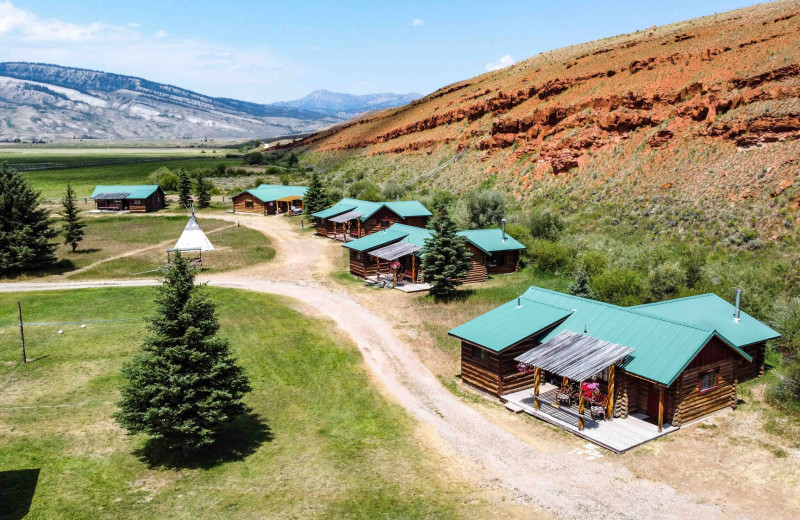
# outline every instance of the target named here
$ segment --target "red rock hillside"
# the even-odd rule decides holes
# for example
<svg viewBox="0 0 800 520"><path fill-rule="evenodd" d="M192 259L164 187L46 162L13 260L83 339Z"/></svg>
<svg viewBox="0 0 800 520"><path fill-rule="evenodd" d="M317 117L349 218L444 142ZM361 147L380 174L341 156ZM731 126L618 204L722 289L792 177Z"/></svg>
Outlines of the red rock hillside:
<svg viewBox="0 0 800 520"><path fill-rule="evenodd" d="M451 85L404 107L377 113L310 137L303 144L304 148L335 160L369 157L374 163L389 158L407 167L400 176L409 181L465 149L458 162L435 173L434 184L455 190L467 189L491 177L496 185L522 201L553 187L596 198L625 194L646 199L665 194L700 204L713 200L734 204L749 198L771 203L775 222L790 208L797 209L800 121L800 1L762 5L544 53L505 69ZM775 197L788 197L779 213Z"/></svg>

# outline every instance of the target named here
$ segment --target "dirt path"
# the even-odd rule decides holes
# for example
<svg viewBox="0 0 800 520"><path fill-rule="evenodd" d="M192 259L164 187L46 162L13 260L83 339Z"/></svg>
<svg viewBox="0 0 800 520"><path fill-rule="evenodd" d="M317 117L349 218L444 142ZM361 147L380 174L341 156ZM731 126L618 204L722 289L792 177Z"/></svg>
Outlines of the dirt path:
<svg viewBox="0 0 800 520"><path fill-rule="evenodd" d="M294 298L304 312L328 318L351 337L362 353L369 368L390 395L444 441L445 450L454 453L452 464L467 463L478 470L471 476L481 485L503 487L515 494L515 502L535 505L565 519L628 518L668 519L692 517L748 518L740 512L726 510L664 484L636 476L609 457L588 461L585 456L541 450L511 433L447 390L413 353L412 349L393 332L391 323L357 302L352 295L328 282L332 254L336 254L338 246L330 241L290 232L292 227L285 219L227 215L225 220L236 220L270 235L276 250L276 261L268 265L201 278L213 286L252 290ZM1 292L45 289L141 285L156 284L151 280L101 282L37 283L32 282L0 284Z"/></svg>

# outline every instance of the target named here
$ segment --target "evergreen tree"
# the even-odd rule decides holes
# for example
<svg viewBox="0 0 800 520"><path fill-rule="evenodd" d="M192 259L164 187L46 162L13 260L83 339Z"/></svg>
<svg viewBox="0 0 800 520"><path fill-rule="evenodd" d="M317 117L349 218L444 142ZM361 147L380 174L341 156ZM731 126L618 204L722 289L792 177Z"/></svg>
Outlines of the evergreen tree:
<svg viewBox="0 0 800 520"><path fill-rule="evenodd" d="M425 241L421 264L421 269L425 279L431 286L430 293L439 298L452 296L458 279L462 278L467 274L471 263L468 257L469 253L464 238L458 235L456 226L444 208L439 208L437 215L431 222L430 227L433 231L432 236Z"/></svg>
<svg viewBox="0 0 800 520"><path fill-rule="evenodd" d="M178 180L178 186L179 204L188 209L192 203L191 191L192 185L191 179L188 173L185 169L181 169Z"/></svg>
<svg viewBox="0 0 800 520"><path fill-rule="evenodd" d="M23 271L37 269L54 263L56 259L54 253L56 245L49 241L57 236L57 232L52 226L48 211L39 208L39 195L22 175L2 161L0 165L0 276L14 275Z"/></svg>
<svg viewBox="0 0 800 520"><path fill-rule="evenodd" d="M210 182L205 179L202 172L200 172L196 180L196 194L198 206L201 210L210 206L211 195L210 191L212 186Z"/></svg>
<svg viewBox="0 0 800 520"><path fill-rule="evenodd" d="M299 163L299 159L298 158L292 150L289 155L287 159L287 163L290 168L292 168L296 167Z"/></svg>
<svg viewBox="0 0 800 520"><path fill-rule="evenodd" d="M585 298L593 299L595 296L589 284L589 274L585 267L581 266L577 270L574 278L568 287L569 294Z"/></svg>
<svg viewBox="0 0 800 520"><path fill-rule="evenodd" d="M149 321L150 334L144 340L141 353L123 367L122 373L125 381L121 389L120 411L115 414L117 421L131 433L145 433L159 440L170 449L182 448L184 455L197 451L213 443L218 433L248 409L240 400L251 389L247 377L231 355L227 341L217 336L219 328L214 304L194 282L194 271L176 250L174 259L156 296L156 311Z"/></svg>
<svg viewBox="0 0 800 520"><path fill-rule="evenodd" d="M324 189L318 173L314 172L304 198L304 205L306 216L310 218L313 213L326 209L332 204L327 194Z"/></svg>
<svg viewBox="0 0 800 520"><path fill-rule="evenodd" d="M65 245L70 245L75 253L78 243L83 240L85 224L79 215L79 210L77 207L74 192L68 182L65 195L61 202L63 208L62 215L63 225L62 230Z"/></svg>

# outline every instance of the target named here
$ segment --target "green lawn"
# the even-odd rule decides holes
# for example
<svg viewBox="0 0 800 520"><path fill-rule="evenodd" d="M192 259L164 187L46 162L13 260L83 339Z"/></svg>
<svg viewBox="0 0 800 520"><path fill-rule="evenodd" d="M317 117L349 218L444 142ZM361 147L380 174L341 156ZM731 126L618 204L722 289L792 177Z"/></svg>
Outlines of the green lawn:
<svg viewBox="0 0 800 520"><path fill-rule="evenodd" d="M168 160L156 162L122 164L49 170L32 171L23 173L36 189L42 192L42 196L49 199L60 199L63 195L66 184L71 183L78 197L82 198L89 197L96 186L100 184L150 184L148 177L151 173L161 167L173 169L185 168L189 170L199 168L215 168L219 163L228 166L238 166L242 164L240 159L209 159ZM4 158L0 150L0 161Z"/></svg>
<svg viewBox="0 0 800 520"><path fill-rule="evenodd" d="M57 252L58 258L69 262L55 270L75 279L124 278L165 265L167 250L175 245L187 222L185 211L179 216L150 216L112 215L86 218L85 237L74 254L70 247L60 243ZM198 221L217 251L203 254L203 267L205 271L214 272L239 268L271 260L275 253L268 238L259 232L245 227L235 227L232 223L211 218L198 217ZM146 250L116 259L105 261L103 260L142 249ZM140 276L153 277L152 272ZM73 270L88 269L70 274ZM30 276L41 276L47 272Z"/></svg>
<svg viewBox="0 0 800 520"><path fill-rule="evenodd" d="M80 325L30 326L26 329L29 356L37 361L21 366L16 323L16 301L21 299L27 322L70 321L140 317L151 312L153 288L118 288L0 295L0 383L4 397L0 406L0 484L17 486L2 499L5 514L17 519L33 493L28 519L69 518L442 518L488 516L487 504L471 485L440 476L442 472L421 451L413 431L413 421L399 408L384 401L371 384L356 348L330 331L329 323L308 318L266 295L223 289L207 289L219 307L222 334L229 338L237 359L246 369L254 390L246 399L256 415L241 425L246 433L230 433L225 442L194 467L169 468L137 455L145 439L127 436L110 417L115 408L121 363L137 351L145 326L141 321Z"/></svg>

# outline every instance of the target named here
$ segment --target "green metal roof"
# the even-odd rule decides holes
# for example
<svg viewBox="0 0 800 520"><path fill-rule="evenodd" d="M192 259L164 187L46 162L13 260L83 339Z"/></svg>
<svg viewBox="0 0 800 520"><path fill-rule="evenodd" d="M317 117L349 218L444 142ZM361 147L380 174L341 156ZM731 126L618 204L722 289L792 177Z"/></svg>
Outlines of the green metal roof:
<svg viewBox="0 0 800 520"><path fill-rule="evenodd" d="M392 230L390 229L380 231L343 244L343 247L362 252L369 251L401 240L407 236L406 234Z"/></svg>
<svg viewBox="0 0 800 520"><path fill-rule="evenodd" d="M744 312L740 311L740 321L736 322L734 318L735 306L713 293L712 293L627 308L630 310L653 316L657 316L706 329L715 330L731 343L739 347L776 338L780 336L778 332Z"/></svg>
<svg viewBox="0 0 800 520"><path fill-rule="evenodd" d="M661 384L670 385L712 337L717 336L749 361L753 359L739 348L747 344L777 336L776 332L748 316L742 315L742 321L749 332L743 335L740 329L732 328L720 321L729 314L732 322L732 310L726 301L727 308L706 295L705 300L709 305L693 301L681 315L686 322L677 321L671 312L660 313L657 309L665 304L627 308L534 287L530 287L521 297L450 331L450 334L499 352L522 339L552 327L540 340L546 341L566 330L586 334L599 339L636 349L624 363L625 370ZM520 301L522 309L532 304L533 310L523 319L514 319L510 313ZM557 315L565 309L572 310L560 324ZM680 307L686 304L685 299L674 301L673 305ZM549 312L542 311L542 306L552 308ZM696 318L700 314L705 314L706 318Z"/></svg>
<svg viewBox="0 0 800 520"><path fill-rule="evenodd" d="M365 221L380 209L386 207L402 218L418 216L432 216L432 213L419 202L415 201L375 202L349 198L344 198L332 207L313 214L312 216L320 218L329 218L351 210L362 214L361 221Z"/></svg>
<svg viewBox="0 0 800 520"><path fill-rule="evenodd" d="M159 188L158 185L153 184L151 185L98 185L93 192L91 196L94 200L96 196L107 193L128 193L125 199L144 199L150 196Z"/></svg>
<svg viewBox="0 0 800 520"><path fill-rule="evenodd" d="M353 205L347 205L339 203L331 207L312 214L312 216L325 219L353 210L357 207Z"/></svg>
<svg viewBox="0 0 800 520"><path fill-rule="evenodd" d="M565 318L571 314L571 310L551 306L520 298L507 303L449 331L449 334L498 352L511 346Z"/></svg>
<svg viewBox="0 0 800 520"><path fill-rule="evenodd" d="M479 249L488 254L496 252L520 250L527 248L515 239L506 233L503 241L503 231L500 229L482 229L480 230L459 231L459 235L463 236Z"/></svg>
<svg viewBox="0 0 800 520"><path fill-rule="evenodd" d="M344 247L364 252L394 242L401 241L421 247L425 247L425 241L432 236L433 230L397 223L385 230L344 244ZM505 243L502 239L502 231L498 229L491 229L487 230L460 231L458 234L483 251L490 254L494 252L524 249L524 246L507 234Z"/></svg>
<svg viewBox="0 0 800 520"><path fill-rule="evenodd" d="M304 186L272 185L262 184L254 189L245 190L263 202L268 202L289 197L303 198L308 188Z"/></svg>

